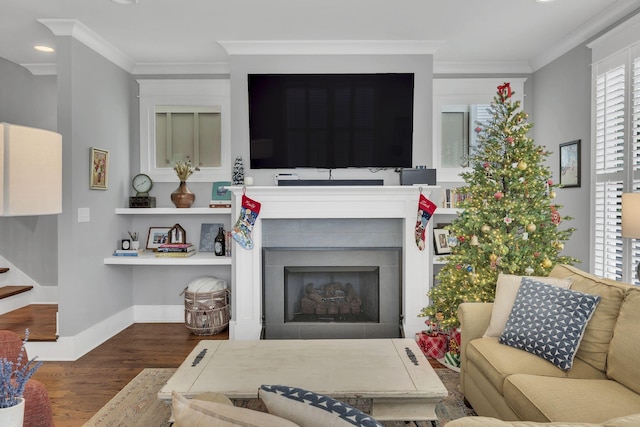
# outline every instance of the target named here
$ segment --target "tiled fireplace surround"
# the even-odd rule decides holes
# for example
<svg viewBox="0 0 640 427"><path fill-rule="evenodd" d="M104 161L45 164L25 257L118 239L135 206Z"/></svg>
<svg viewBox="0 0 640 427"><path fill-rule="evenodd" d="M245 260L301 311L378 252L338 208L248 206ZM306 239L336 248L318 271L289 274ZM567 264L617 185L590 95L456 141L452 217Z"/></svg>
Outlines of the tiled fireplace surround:
<svg viewBox="0 0 640 427"><path fill-rule="evenodd" d="M249 251L236 245L233 255L232 306L232 318L230 324L230 339L245 340L260 338L262 329L263 284L262 259L264 247L291 246L291 238L298 239L297 247L356 247L362 244L402 248L401 272L401 312L403 316L402 325L405 336L410 337L424 328L424 319L416 316L428 301L426 295L431 272L427 250L421 252L415 244L415 227L420 187L407 186L355 186L343 187L320 186L316 187L247 187L246 196L262 204L258 218L252 232L254 247ZM241 187L232 187L234 202L233 221L238 217L243 191ZM429 198L430 190L424 187L423 194ZM346 229L350 229L350 233L342 233Z"/></svg>

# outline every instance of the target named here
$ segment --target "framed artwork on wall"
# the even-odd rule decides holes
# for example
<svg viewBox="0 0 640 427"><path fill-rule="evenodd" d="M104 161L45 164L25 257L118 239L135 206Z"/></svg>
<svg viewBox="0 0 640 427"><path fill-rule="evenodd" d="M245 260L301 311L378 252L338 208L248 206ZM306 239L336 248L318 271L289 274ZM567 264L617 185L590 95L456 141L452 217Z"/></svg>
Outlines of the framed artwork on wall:
<svg viewBox="0 0 640 427"><path fill-rule="evenodd" d="M109 151L93 147L92 146L90 157L90 189L101 190L107 190L108 184Z"/></svg>
<svg viewBox="0 0 640 427"><path fill-rule="evenodd" d="M581 179L581 154L580 145L581 139L560 144L559 148L560 150L559 155L560 163L559 167L560 173L560 185L565 188L572 187L581 187L580 177Z"/></svg>

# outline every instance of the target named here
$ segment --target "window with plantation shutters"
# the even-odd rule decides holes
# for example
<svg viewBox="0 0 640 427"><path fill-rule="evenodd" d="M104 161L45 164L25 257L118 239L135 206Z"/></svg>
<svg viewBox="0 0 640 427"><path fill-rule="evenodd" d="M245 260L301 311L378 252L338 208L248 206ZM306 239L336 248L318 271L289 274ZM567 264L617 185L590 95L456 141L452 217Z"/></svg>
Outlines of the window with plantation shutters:
<svg viewBox="0 0 640 427"><path fill-rule="evenodd" d="M640 260L640 239L626 239L622 237L621 222L621 205L622 193L633 192L640 192L640 56L633 47L595 63L593 68L594 136L594 147L593 154L595 183L593 189L594 204L593 269L595 274L611 279L640 284L634 269Z"/></svg>

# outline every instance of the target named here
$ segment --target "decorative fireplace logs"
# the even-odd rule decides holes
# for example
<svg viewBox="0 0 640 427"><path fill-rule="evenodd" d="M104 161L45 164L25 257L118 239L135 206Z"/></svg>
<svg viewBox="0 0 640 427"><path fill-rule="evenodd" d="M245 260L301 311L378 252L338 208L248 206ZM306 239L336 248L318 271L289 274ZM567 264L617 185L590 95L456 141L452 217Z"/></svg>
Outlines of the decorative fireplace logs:
<svg viewBox="0 0 640 427"><path fill-rule="evenodd" d="M304 314L314 314L318 315L331 314L360 314L362 302L351 283L343 284L339 282L332 282L323 285L318 289L314 287L313 283L308 283L305 287L305 294L301 300L301 312Z"/></svg>

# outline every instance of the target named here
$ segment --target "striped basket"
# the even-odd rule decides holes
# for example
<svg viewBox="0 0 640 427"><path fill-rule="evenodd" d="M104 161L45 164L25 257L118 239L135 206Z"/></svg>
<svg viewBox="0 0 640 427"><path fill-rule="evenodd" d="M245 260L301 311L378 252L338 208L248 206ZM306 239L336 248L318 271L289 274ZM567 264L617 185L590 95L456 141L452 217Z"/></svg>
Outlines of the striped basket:
<svg viewBox="0 0 640 427"><path fill-rule="evenodd" d="M185 289L185 325L194 335L213 335L221 332L227 328L230 320L229 296L230 292L229 289L209 292L190 292Z"/></svg>

